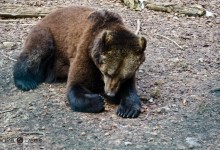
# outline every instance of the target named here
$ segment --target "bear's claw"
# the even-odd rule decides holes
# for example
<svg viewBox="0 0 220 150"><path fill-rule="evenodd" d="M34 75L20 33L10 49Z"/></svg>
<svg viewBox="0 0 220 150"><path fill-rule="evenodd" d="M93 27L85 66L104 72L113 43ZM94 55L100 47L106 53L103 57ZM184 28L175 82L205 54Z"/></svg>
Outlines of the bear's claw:
<svg viewBox="0 0 220 150"><path fill-rule="evenodd" d="M141 111L140 112L140 107L138 106L139 107L135 106L124 106L120 105L118 108L118 109L116 114L121 117L126 118L134 118L138 117Z"/></svg>

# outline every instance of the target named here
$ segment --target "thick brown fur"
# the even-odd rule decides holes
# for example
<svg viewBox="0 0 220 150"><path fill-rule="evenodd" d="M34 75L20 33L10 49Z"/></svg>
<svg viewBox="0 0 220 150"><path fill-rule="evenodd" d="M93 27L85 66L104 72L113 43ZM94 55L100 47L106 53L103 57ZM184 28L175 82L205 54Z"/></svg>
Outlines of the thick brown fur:
<svg viewBox="0 0 220 150"><path fill-rule="evenodd" d="M135 72L139 66L144 60L144 51L146 46L146 42L145 38L137 36L126 28L121 18L118 14L104 10L96 11L92 8L71 6L66 8L59 9L53 12L44 18L33 28L28 36L23 49L14 67L13 72L15 84L19 89L28 90L36 88L39 83L46 82L52 82L61 80L67 78L67 97L71 107L74 111L87 112L100 112L104 110L104 99L100 94L105 93L104 95L116 103L120 103L117 113L120 116L129 118L138 116L140 112L140 100L135 89Z"/></svg>

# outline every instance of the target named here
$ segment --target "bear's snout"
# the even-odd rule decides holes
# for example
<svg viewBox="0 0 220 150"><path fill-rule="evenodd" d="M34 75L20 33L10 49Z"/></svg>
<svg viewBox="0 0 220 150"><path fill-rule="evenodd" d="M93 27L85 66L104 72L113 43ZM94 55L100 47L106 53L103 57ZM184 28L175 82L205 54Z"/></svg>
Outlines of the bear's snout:
<svg viewBox="0 0 220 150"><path fill-rule="evenodd" d="M105 76L104 75L104 79L105 87L104 86L105 93L107 96L114 97L118 91L120 84L120 80L117 78L112 78Z"/></svg>

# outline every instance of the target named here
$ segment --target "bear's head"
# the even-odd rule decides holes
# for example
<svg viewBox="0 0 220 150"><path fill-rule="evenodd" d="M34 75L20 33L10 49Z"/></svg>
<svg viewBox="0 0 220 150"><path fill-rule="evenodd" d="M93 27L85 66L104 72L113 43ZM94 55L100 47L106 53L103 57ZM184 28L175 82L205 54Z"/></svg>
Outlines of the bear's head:
<svg viewBox="0 0 220 150"><path fill-rule="evenodd" d="M128 79L132 78L134 76L136 71L141 64L145 59L144 51L146 47L146 40L144 37L140 37L134 34L126 29L122 29L114 31L105 30L98 34L100 35L95 39L91 52L91 55L94 62L99 69L103 76L104 83L105 85L104 89L106 95L111 96L115 96L121 84Z"/></svg>

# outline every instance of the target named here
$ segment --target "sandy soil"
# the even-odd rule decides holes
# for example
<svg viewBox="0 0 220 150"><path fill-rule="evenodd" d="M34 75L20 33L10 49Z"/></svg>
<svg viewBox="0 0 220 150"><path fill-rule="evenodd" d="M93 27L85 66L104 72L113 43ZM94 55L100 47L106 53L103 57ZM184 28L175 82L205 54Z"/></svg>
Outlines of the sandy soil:
<svg viewBox="0 0 220 150"><path fill-rule="evenodd" d="M65 102L65 83L47 84L43 84L35 90L27 92L23 92L15 88L12 77L12 68L14 61L21 51L23 43L30 29L40 18L0 20L0 115L0 149L80 149L106 150L115 149L137 149L154 150L161 149L165 150L178 149L192 149L211 150L220 149L220 90L214 93L209 92L220 87L220 4L218 0L206 1L183 1L187 4L200 4L208 10L217 13L219 16L210 18L204 17L196 17L180 16L173 14L151 11L146 9L140 12L131 11L118 0L88 0L80 1L74 0L70 1L58 0L50 1L16 0L18 1L10 0L6 1L0 0L0 4L18 4L41 7L48 6L65 6L74 4L94 7L98 9L106 9L117 12L123 17L125 22L132 30L136 31L136 20L140 18L141 24L140 34L145 35L148 40L148 46L146 52L146 60L137 73L137 87L143 103L143 108L140 117L136 119L124 119L119 117L115 114L117 106L106 104L106 111L98 114L92 114L72 112ZM173 42L163 37L171 39L180 45L182 49ZM171 1L181 3L181 1Z"/></svg>

